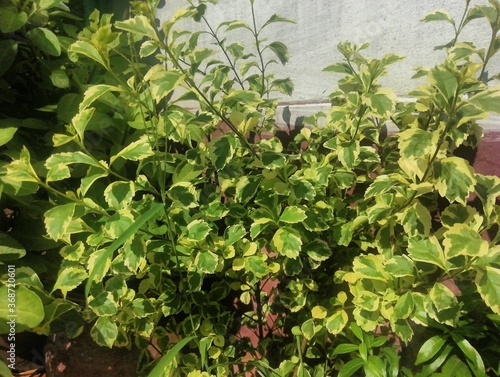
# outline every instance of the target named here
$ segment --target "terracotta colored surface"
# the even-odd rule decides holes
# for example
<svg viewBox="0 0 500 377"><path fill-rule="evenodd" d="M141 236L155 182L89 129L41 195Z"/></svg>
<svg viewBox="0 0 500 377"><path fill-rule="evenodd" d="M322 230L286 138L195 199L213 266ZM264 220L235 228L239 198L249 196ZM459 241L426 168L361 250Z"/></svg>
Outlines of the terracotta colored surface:
<svg viewBox="0 0 500 377"><path fill-rule="evenodd" d="M485 136L483 140L479 146L478 151L474 165L475 171L482 174L487 175L495 175L500 177L500 132L490 132L485 134Z"/></svg>

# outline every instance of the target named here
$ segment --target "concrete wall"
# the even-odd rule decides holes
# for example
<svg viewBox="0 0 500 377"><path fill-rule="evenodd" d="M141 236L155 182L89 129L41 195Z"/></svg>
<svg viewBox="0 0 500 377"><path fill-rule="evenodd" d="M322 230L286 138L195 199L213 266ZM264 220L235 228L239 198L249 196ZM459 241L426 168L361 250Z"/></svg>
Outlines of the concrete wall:
<svg viewBox="0 0 500 377"><path fill-rule="evenodd" d="M310 114L329 107L325 104L328 94L332 91L339 76L322 72L323 68L342 59L336 47L339 42L348 40L355 43L372 42L366 52L369 57L380 57L389 52L403 54L406 61L393 65L382 84L395 90L398 95L404 98L411 89L419 85L423 80L410 80L416 66L431 66L441 61L446 54L442 51L434 51L434 46L448 43L454 36L452 25L445 23L423 23L419 20L434 9L445 8L458 21L462 15L466 0L259 0L255 0L257 24L261 24L275 13L294 20L296 24L282 23L272 24L265 33L269 41L282 41L289 47L290 61L285 67L276 67L279 77L291 77L295 86L294 94L289 98L283 97L283 107L288 105L292 114L292 120L298 116ZM250 4L248 0L219 0L219 4L208 8L206 15L211 24L215 26L224 21L238 19L251 24ZM471 22L464 30L463 37L474 42L477 46L486 47L491 29L483 18ZM500 134L500 118L496 116L482 124L490 140L496 140L495 145L499 146ZM158 13L160 20L166 20L179 8L186 4L186 0L166 0L166 4ZM243 29L228 32L228 40L241 41L250 48L253 41ZM489 71L493 73L500 72L500 56L496 55L489 65ZM186 29L200 30L206 27L203 23L188 22L183 24ZM487 0L472 0L472 5L488 4ZM497 168L500 173L500 162Z"/></svg>

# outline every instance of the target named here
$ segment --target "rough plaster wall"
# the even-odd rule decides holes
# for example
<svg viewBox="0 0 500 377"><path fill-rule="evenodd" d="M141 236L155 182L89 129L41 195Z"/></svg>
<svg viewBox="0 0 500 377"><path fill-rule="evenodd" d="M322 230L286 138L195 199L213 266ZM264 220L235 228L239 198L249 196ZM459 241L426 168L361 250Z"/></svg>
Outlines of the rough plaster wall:
<svg viewBox="0 0 500 377"><path fill-rule="evenodd" d="M373 57L380 57L389 51L406 56L406 60L393 66L383 84L392 88L403 97L420 82L409 79L413 74L413 68L424 65L431 66L445 57L442 51L434 51L433 47L450 41L454 35L451 25L444 23L423 23L419 20L428 13L439 8L447 9L455 19L460 20L466 0L270 0L255 0L257 24L261 24L275 13L294 20L298 24L279 23L271 25L265 32L270 41L280 40L288 46L290 54L290 62L284 67L279 67L279 76L289 76L294 80L295 88L292 98L282 98L288 102L311 103L324 101L333 88L338 76L322 72L323 68L342 59L336 48L338 42L347 40L357 43L372 42L367 54ZM250 4L248 0L220 0L218 5L209 7L206 15L210 22L215 26L224 21L239 19L251 24ZM464 37L473 41L479 46L486 46L490 27L484 20L474 20L464 29ZM179 8L187 3L182 0L167 0L165 5L158 13L160 20L166 20ZM246 31L239 29L230 32L228 36L230 40L247 42L248 47L253 44ZM500 56L490 63L491 72L500 72ZM182 25L189 29L203 29L205 25L192 22ZM486 0L473 0L472 4L487 3Z"/></svg>

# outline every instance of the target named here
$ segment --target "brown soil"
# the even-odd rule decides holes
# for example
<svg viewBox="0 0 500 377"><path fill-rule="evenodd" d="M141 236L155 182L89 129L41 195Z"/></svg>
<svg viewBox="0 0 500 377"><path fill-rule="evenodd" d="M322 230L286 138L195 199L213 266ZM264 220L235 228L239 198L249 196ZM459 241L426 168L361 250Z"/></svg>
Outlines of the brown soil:
<svg viewBox="0 0 500 377"><path fill-rule="evenodd" d="M64 335L55 335L50 337L46 349L46 377L137 377L136 364L139 356L139 352L135 347L131 350L123 348L115 348L111 349L98 346L91 337L89 331L84 331L82 335L75 339L69 341Z"/></svg>

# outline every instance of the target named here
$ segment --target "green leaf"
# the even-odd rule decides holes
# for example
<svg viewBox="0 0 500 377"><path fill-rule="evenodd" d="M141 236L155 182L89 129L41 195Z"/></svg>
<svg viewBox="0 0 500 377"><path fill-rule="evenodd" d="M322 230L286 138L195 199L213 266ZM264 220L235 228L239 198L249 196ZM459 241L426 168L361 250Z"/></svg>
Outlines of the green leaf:
<svg viewBox="0 0 500 377"><path fill-rule="evenodd" d="M384 361L378 356L372 355L367 356L367 361L364 366L364 371L366 375L366 376L379 377L386 377L387 373L386 372L386 367Z"/></svg>
<svg viewBox="0 0 500 377"><path fill-rule="evenodd" d="M343 331L348 322L348 316L345 310L340 309L330 316L326 317L324 322L326 328L330 334L336 335ZM342 353L353 352L354 350L350 350L346 352L344 347L343 352L339 347L342 345L338 345L334 351L334 354L338 354ZM342 346L350 346L347 343ZM357 351L357 345L355 349ZM355 345L350 345L351 347Z"/></svg>
<svg viewBox="0 0 500 377"><path fill-rule="evenodd" d="M335 347L335 348L333 352L333 355L336 355L345 354L353 352L357 352L359 348L359 346L358 344L346 343L342 343Z"/></svg>
<svg viewBox="0 0 500 377"><path fill-rule="evenodd" d="M477 274L474 280L480 294L484 301L495 313L500 315L500 269L490 266L483 267L476 267Z"/></svg>
<svg viewBox="0 0 500 377"><path fill-rule="evenodd" d="M63 239L67 234L68 227L70 226L76 207L76 203L70 203L62 205L56 206L44 213L44 222L46 227L47 233L53 240L58 240Z"/></svg>
<svg viewBox="0 0 500 377"><path fill-rule="evenodd" d="M147 17L143 15L140 15L124 21L118 21L114 24L116 28L127 31L131 33L145 36L154 40L158 42L158 37L155 29L150 23Z"/></svg>
<svg viewBox="0 0 500 377"><path fill-rule="evenodd" d="M95 111L94 107L90 109L86 109L82 111L82 110L76 115L72 118L72 124L75 129L80 140L82 143L84 140L84 133L91 118L93 117Z"/></svg>
<svg viewBox="0 0 500 377"><path fill-rule="evenodd" d="M438 89L441 94L443 95L444 99L447 103L455 97L458 87L458 81L453 72L446 68L442 66L437 66L431 70L428 76L429 82Z"/></svg>
<svg viewBox="0 0 500 377"><path fill-rule="evenodd" d="M491 112L500 113L500 108L499 104L500 100L500 85L495 85L497 86L492 86L474 95L467 100L467 104L471 104L485 112Z"/></svg>
<svg viewBox="0 0 500 377"><path fill-rule="evenodd" d="M458 333L450 332L450 334L455 342L459 347L463 353L466 357L469 365L475 376L487 376L484 363L478 351L472 346L468 340Z"/></svg>
<svg viewBox="0 0 500 377"><path fill-rule="evenodd" d="M210 274L212 274L216 271L219 261L219 256L211 251L200 251L197 255L195 259L195 263L197 267L199 272Z"/></svg>
<svg viewBox="0 0 500 377"><path fill-rule="evenodd" d="M364 360L361 358L356 358L354 359L349 361L343 365L339 372L337 376L340 377L349 377L351 376L359 370L364 364Z"/></svg>
<svg viewBox="0 0 500 377"><path fill-rule="evenodd" d="M22 245L15 239L4 232L0 232L0 262L4 262L18 260L26 255L26 251Z"/></svg>
<svg viewBox="0 0 500 377"><path fill-rule="evenodd" d="M429 297L431 301L434 305L437 311L440 312L448 309L453 308L458 305L458 301L454 293L445 285L439 282L436 282L431 289L429 293Z"/></svg>
<svg viewBox="0 0 500 377"><path fill-rule="evenodd" d="M399 145L401 156L409 158L430 156L435 151L439 138L439 132L431 132L415 128L410 128L406 130L398 133Z"/></svg>
<svg viewBox="0 0 500 377"><path fill-rule="evenodd" d="M225 240L224 242L224 246L228 247L229 246L240 240L246 233L245 227L241 224L235 224L225 229L224 236Z"/></svg>
<svg viewBox="0 0 500 377"><path fill-rule="evenodd" d="M332 250L326 242L322 240L316 240L311 243L306 245L303 250L313 261L320 262L324 261L330 258L332 254Z"/></svg>
<svg viewBox="0 0 500 377"><path fill-rule="evenodd" d="M470 193L475 190L476 181L473 170L467 161L458 157L447 157L436 163L434 167L436 182L435 186L438 190L440 195L447 198L451 202L457 201L465 206Z"/></svg>
<svg viewBox="0 0 500 377"><path fill-rule="evenodd" d="M364 94L363 100L370 108L372 113L377 116L388 118L394 113L397 100L395 93L391 90L387 88L381 88L375 93L368 93Z"/></svg>
<svg viewBox="0 0 500 377"><path fill-rule="evenodd" d="M429 235L431 227L431 223L432 219L431 215L428 209L417 200L413 205L407 208L404 213L403 224L406 233L411 236L424 235Z"/></svg>
<svg viewBox="0 0 500 377"><path fill-rule="evenodd" d="M288 62L289 58L288 49L286 45L284 43L275 41L277 42L273 42L268 45L267 44L267 48L271 49L276 55L282 64L284 65Z"/></svg>
<svg viewBox="0 0 500 377"><path fill-rule="evenodd" d="M7 377L13 377L11 368L9 368L3 359L0 359L0 375Z"/></svg>
<svg viewBox="0 0 500 377"><path fill-rule="evenodd" d="M86 194L92 185L97 179L105 177L109 174L105 167L102 167L90 166L87 172L86 176L81 179L81 184L80 188L82 195L86 195Z"/></svg>
<svg viewBox="0 0 500 377"><path fill-rule="evenodd" d="M63 89L67 89L70 88L70 81L68 76L67 75L65 70L61 69L56 69L51 72L50 79L52 83L55 87Z"/></svg>
<svg viewBox="0 0 500 377"><path fill-rule="evenodd" d="M275 88L280 92L286 95L287 95L291 96L293 92L294 88L294 86L293 81L289 78L286 78L282 79L276 79L271 82L271 86Z"/></svg>
<svg viewBox="0 0 500 377"><path fill-rule="evenodd" d="M109 92L120 92L121 90L120 88L115 86L102 84L97 85L92 85L85 91L83 99L79 105L79 111L82 111L88 107L100 98Z"/></svg>
<svg viewBox="0 0 500 377"><path fill-rule="evenodd" d="M157 51L159 47L157 43L154 41L145 41L141 46L140 48L139 55L142 59L149 56L153 54Z"/></svg>
<svg viewBox="0 0 500 377"><path fill-rule="evenodd" d="M23 11L19 12L15 7L2 5L2 8L0 8L0 31L6 34L15 32L23 27L27 23L28 19L28 15Z"/></svg>
<svg viewBox="0 0 500 377"><path fill-rule="evenodd" d="M273 23L281 22L292 23L296 23L295 21L284 17L277 14L274 14L262 25L261 30L265 28L267 26Z"/></svg>
<svg viewBox="0 0 500 377"><path fill-rule="evenodd" d="M235 21L227 21L220 24L218 28L225 26L226 26L226 31L235 30L233 29L243 28L247 29L251 31L252 30L247 24L243 22L238 20L233 20Z"/></svg>
<svg viewBox="0 0 500 377"><path fill-rule="evenodd" d="M424 238L414 237L410 238L408 244L408 252L410 257L414 260L428 263L433 264L445 270L446 259L445 259L443 251L437 239L433 236L428 238Z"/></svg>
<svg viewBox="0 0 500 377"><path fill-rule="evenodd" d="M404 255L401 256L397 255L392 258L386 261L385 270L391 275L395 277L413 277L415 274L415 264L408 256Z"/></svg>
<svg viewBox="0 0 500 377"><path fill-rule="evenodd" d="M120 181L116 181L107 186L104 192L104 198L107 204L112 208L119 209L127 207L131 202L135 194L135 186L133 181L126 182Z"/></svg>
<svg viewBox="0 0 500 377"><path fill-rule="evenodd" d="M22 285L16 285L15 292L15 307L9 306L13 302L9 300L9 292L12 298L12 289L5 286L0 286L0 334L8 334L10 329L8 321L15 319L15 329L17 333L32 329L41 323L44 318L44 306L39 296L34 292L28 288Z"/></svg>
<svg viewBox="0 0 500 377"><path fill-rule="evenodd" d="M203 241L207 237L211 230L210 226L206 221L198 219L199 220L195 220L188 224L186 229L187 231L187 235L188 239L195 241Z"/></svg>
<svg viewBox="0 0 500 377"><path fill-rule="evenodd" d="M77 287L89 276L86 271L83 267L77 266L71 267L65 267L60 270L56 281L52 290L52 293L58 289L62 292L64 298L66 298L66 293L73 290Z"/></svg>
<svg viewBox="0 0 500 377"><path fill-rule="evenodd" d="M358 140L349 141L338 143L337 148L338 157L342 165L347 168L351 169L359 163L358 158L361 150L360 148L360 144Z"/></svg>
<svg viewBox="0 0 500 377"><path fill-rule="evenodd" d="M233 159L238 143L234 136L225 135L215 140L209 148L209 157L217 170L221 170Z"/></svg>
<svg viewBox="0 0 500 377"><path fill-rule="evenodd" d="M398 299L395 305L394 306L394 315L395 319L406 319L412 314L414 306L413 299L411 293L412 292L407 292L402 295L403 296L398 297Z"/></svg>
<svg viewBox="0 0 500 377"><path fill-rule="evenodd" d="M10 40L0 40L0 77L2 77L10 68L15 61L18 49L18 43Z"/></svg>
<svg viewBox="0 0 500 377"><path fill-rule="evenodd" d="M258 278L261 279L269 274L269 270L264 260L264 256L262 254L258 255L250 256L244 258L245 264L245 270L250 272Z"/></svg>
<svg viewBox="0 0 500 377"><path fill-rule="evenodd" d="M247 175L241 177L235 187L236 191L236 197L240 203L247 203L254 197L258 190L262 181L262 177L258 176L251 175Z"/></svg>
<svg viewBox="0 0 500 377"><path fill-rule="evenodd" d="M111 157L110 164L112 164L118 158L123 158L128 160L137 161L142 160L153 155L155 155L148 137L145 133L137 140L133 142L124 148L117 154Z"/></svg>
<svg viewBox="0 0 500 377"><path fill-rule="evenodd" d="M13 137L17 131L19 127L11 127L5 126L3 125L15 123L11 121L13 120L7 119L2 119L4 120L0 120L0 146L2 146L8 143Z"/></svg>
<svg viewBox="0 0 500 377"><path fill-rule="evenodd" d="M263 101L259 94L253 91L245 90L233 90L224 98L225 102L229 102L233 101L240 102L253 106L260 104Z"/></svg>
<svg viewBox="0 0 500 377"><path fill-rule="evenodd" d="M464 224L455 224L444 233L445 238L443 243L445 254L448 259L459 255L463 255L475 257L485 256L488 252L489 246L488 241L484 240L481 236L468 225Z"/></svg>
<svg viewBox="0 0 500 377"><path fill-rule="evenodd" d="M323 69L324 72L332 72L337 73L346 74L348 75L353 73L353 69L347 63L343 62L339 62L328 66Z"/></svg>
<svg viewBox="0 0 500 377"><path fill-rule="evenodd" d="M193 208L198 206L197 192L194 186L189 182L180 182L172 185L167 193L168 197L175 202L179 203L179 204L188 208Z"/></svg>
<svg viewBox="0 0 500 377"><path fill-rule="evenodd" d="M264 151L261 155L261 159L263 164L266 168L271 170L279 168L284 167L286 163L286 158L283 154L271 151Z"/></svg>
<svg viewBox="0 0 500 377"><path fill-rule="evenodd" d="M164 98L170 94L174 89L180 85L184 78L184 75L178 72L171 70L167 71L161 71L156 73L150 83L151 94L156 102L158 103Z"/></svg>
<svg viewBox="0 0 500 377"><path fill-rule="evenodd" d="M443 9L438 9L426 15L421 21L426 22L442 21L446 21L455 26L455 22L452 17L447 10Z"/></svg>
<svg viewBox="0 0 500 377"><path fill-rule="evenodd" d="M150 208L144 213L133 223L106 249L101 251L95 258L92 266L89 265L89 275L85 290L85 296L88 297L92 281L97 277L96 281L102 281L102 280L110 266L110 261L114 252L130 238L140 230L140 228L160 212L164 210L164 205L161 203L152 203Z"/></svg>
<svg viewBox="0 0 500 377"><path fill-rule="evenodd" d="M46 53L53 56L61 56L61 47L58 39L56 35L50 30L45 28L40 27L31 30L28 32L28 36L33 44L41 50Z"/></svg>
<svg viewBox="0 0 500 377"><path fill-rule="evenodd" d="M287 206L284 210L279 219L280 222L291 224L299 223L305 220L307 216L306 215L306 211L296 206Z"/></svg>
<svg viewBox="0 0 500 377"><path fill-rule="evenodd" d="M198 177L204 172L205 168L201 165L196 165L191 163L187 161L184 161L178 164L173 174L172 179L172 183L185 182L190 182L194 179Z"/></svg>
<svg viewBox="0 0 500 377"><path fill-rule="evenodd" d="M112 348L113 345L118 336L118 328L116 324L110 319L106 317L99 317L91 329L90 333L92 338L98 345L107 347Z"/></svg>
<svg viewBox="0 0 500 377"><path fill-rule="evenodd" d="M95 298L88 302L88 306L100 317L106 317L114 315L118 312L118 304L115 300L111 292L104 291L99 293Z"/></svg>
<svg viewBox="0 0 500 377"><path fill-rule="evenodd" d="M47 178L46 177L47 182L53 181L57 181L65 179L71 177L70 171L68 165L73 164L83 164L97 167L102 168L99 162L95 160L90 156L80 151L74 152L65 152L52 154L45 162L45 167L48 169Z"/></svg>
<svg viewBox="0 0 500 377"><path fill-rule="evenodd" d="M148 374L148 377L164 377L164 371L168 369L171 364L173 364L175 359L180 352L182 348L192 340L195 338L193 337L188 337L179 341L170 349L169 349L167 353L158 360L157 364L153 370Z"/></svg>
<svg viewBox="0 0 500 377"><path fill-rule="evenodd" d="M302 241L299 233L295 230L288 227L284 227L277 230L274 235L271 241L271 245L275 251L282 255L292 259L296 259L299 255L302 245Z"/></svg>
<svg viewBox="0 0 500 377"><path fill-rule="evenodd" d="M85 245L80 241L79 241L73 245L67 245L62 248L59 253L65 260L78 262L83 255L85 251Z"/></svg>
<svg viewBox="0 0 500 377"><path fill-rule="evenodd" d="M388 277L384 270L384 258L380 255L368 254L370 255L362 255L354 259L353 264L353 268L354 272L362 276L370 279L384 281L388 281Z"/></svg>
<svg viewBox="0 0 500 377"><path fill-rule="evenodd" d="M108 61L103 58L98 50L90 42L84 41L77 41L71 45L68 49L68 57L74 62L78 61L80 55L86 56L86 57L91 59L105 67L106 69L109 65Z"/></svg>
<svg viewBox="0 0 500 377"><path fill-rule="evenodd" d="M444 347L448 338L447 336L439 335L435 335L426 341L421 347L417 355L417 358L414 365L418 365L428 361L438 354L440 350Z"/></svg>

